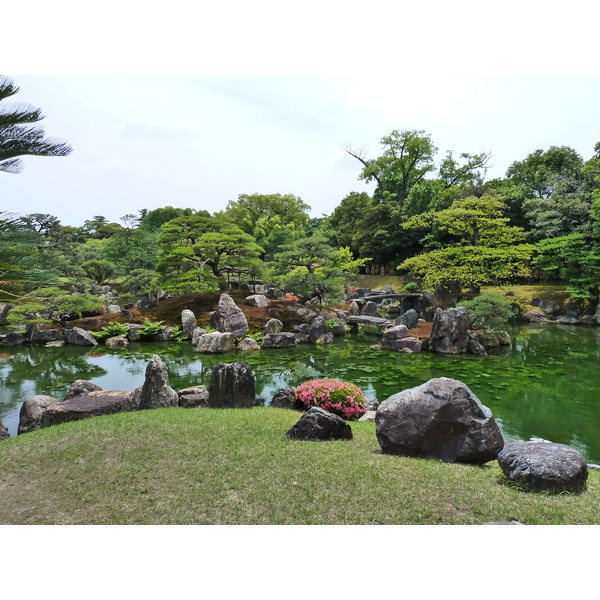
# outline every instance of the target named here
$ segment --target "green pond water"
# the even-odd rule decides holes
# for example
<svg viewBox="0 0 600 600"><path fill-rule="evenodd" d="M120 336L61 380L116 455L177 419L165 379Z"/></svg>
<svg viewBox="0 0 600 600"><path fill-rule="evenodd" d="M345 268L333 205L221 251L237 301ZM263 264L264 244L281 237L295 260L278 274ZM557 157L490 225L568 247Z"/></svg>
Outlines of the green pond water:
<svg viewBox="0 0 600 600"><path fill-rule="evenodd" d="M304 345L293 349L213 355L196 354L190 343L136 343L123 350L109 350L102 346L91 349L69 346L62 348L45 348L40 346L0 347L0 417L12 435L16 435L19 411L23 401L38 393L62 399L71 383L78 379L90 380L107 390L132 390L143 383L146 365L154 353L159 354L168 366L171 386L176 389L202 384L209 386L211 370L217 363L244 361L253 369L257 384L257 393L269 404L273 395L283 386L295 386L309 379L327 377L351 381L362 388L366 396L382 401L394 393L421 384L434 377L450 377L464 382L493 413L506 439L527 439L538 437L575 447L591 462L600 464L600 395L598 391L600 376L600 328L554 325L527 325L511 330L512 346L485 357L470 355L453 356L425 353L411 355L373 348L379 337L364 335L351 335L324 346Z"/></svg>

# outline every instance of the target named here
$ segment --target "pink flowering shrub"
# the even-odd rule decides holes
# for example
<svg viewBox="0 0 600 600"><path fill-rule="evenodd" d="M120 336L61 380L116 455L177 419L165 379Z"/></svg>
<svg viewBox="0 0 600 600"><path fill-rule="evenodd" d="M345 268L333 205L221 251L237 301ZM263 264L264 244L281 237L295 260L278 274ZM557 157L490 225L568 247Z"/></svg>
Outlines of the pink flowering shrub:
<svg viewBox="0 0 600 600"><path fill-rule="evenodd" d="M358 418L366 412L366 400L361 389L352 383L329 379L319 379L306 382L298 386L294 391L295 398L304 404L307 409L316 406L345 419Z"/></svg>

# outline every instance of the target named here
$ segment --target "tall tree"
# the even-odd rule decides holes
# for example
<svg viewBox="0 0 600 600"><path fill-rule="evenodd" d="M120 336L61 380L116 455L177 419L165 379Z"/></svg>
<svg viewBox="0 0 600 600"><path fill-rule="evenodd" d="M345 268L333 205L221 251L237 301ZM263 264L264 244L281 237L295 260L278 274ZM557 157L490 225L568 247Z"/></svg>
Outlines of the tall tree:
<svg viewBox="0 0 600 600"><path fill-rule="evenodd" d="M429 135L423 130L411 130L403 131L395 130L381 138L380 142L384 149L382 156L375 159L367 159L363 150L355 150L350 147L346 148L346 152L361 162L364 167L359 177L368 182L375 181L377 186L373 196L378 202L390 200L395 201L402 207L412 187L421 181L429 173L435 170L434 157L437 151Z"/></svg>
<svg viewBox="0 0 600 600"><path fill-rule="evenodd" d="M221 215L234 223L246 233L254 237L256 241L265 251L264 259L271 259L280 244L284 244L303 236L309 224L310 218L308 212L311 208L299 198L291 194L240 194L237 201L230 201L226 209Z"/></svg>
<svg viewBox="0 0 600 600"><path fill-rule="evenodd" d="M17 104L0 108L0 171L11 173L19 173L23 167L22 161L19 157L24 155L47 156L67 156L72 150L71 146L63 141L45 137L45 133L43 127L31 124L37 123L44 118L40 109L26 104ZM10 78L3 76L0 79L0 102L18 93L19 89Z"/></svg>

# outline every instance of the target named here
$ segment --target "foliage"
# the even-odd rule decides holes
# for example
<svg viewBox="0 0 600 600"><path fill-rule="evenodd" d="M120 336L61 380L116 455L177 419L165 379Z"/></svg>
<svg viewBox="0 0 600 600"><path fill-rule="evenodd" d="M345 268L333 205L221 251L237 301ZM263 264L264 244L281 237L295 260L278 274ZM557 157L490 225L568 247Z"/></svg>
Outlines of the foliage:
<svg viewBox="0 0 600 600"><path fill-rule="evenodd" d="M25 293L34 286L40 284L48 279L47 275L42 269L42 258L36 246L36 239L16 215L0 211L0 299L18 300L20 295Z"/></svg>
<svg viewBox="0 0 600 600"><path fill-rule="evenodd" d="M230 201L226 209L220 216L235 223L242 231L253 237L258 245L263 248L264 252L260 258L271 260L281 244L288 243L303 236L309 224L310 219L308 213L311 208L299 198L289 194L284 195L278 194L240 194L237 201Z"/></svg>
<svg viewBox="0 0 600 600"><path fill-rule="evenodd" d="M159 251L156 269L161 277L160 283L165 291L176 294L214 290L224 283L226 275L244 275L253 278L262 271L262 263L257 259L262 251L251 236L245 233L237 225L212 217L193 215L172 220L162 226L159 238Z"/></svg>
<svg viewBox="0 0 600 600"><path fill-rule="evenodd" d="M419 285L415 282L409 282L404 286L404 290L409 293L416 293L420 291L420 289Z"/></svg>
<svg viewBox="0 0 600 600"><path fill-rule="evenodd" d="M172 330L169 339L170 341L181 342L185 341L188 339L186 335L182 330L180 326L175 326Z"/></svg>
<svg viewBox="0 0 600 600"><path fill-rule="evenodd" d="M143 338L151 337L163 331L166 327L163 323L163 321L151 321L150 319L146 318L143 323L143 327L137 332L140 337Z"/></svg>
<svg viewBox="0 0 600 600"><path fill-rule="evenodd" d="M380 142L384 149L382 156L376 159L368 160L364 157L362 151L356 151L348 148L347 152L365 165L359 177L367 182L374 181L378 184L374 194L374 198L379 202L392 201L398 203L402 207L412 187L421 181L430 172L434 170L435 166L433 159L437 151L429 135L423 130L411 130L403 131L395 130L381 138Z"/></svg>
<svg viewBox="0 0 600 600"><path fill-rule="evenodd" d="M116 271L114 263L106 260L89 260L82 263L81 266L90 279L95 283L104 283L116 276Z"/></svg>
<svg viewBox="0 0 600 600"><path fill-rule="evenodd" d="M44 118L40 109L26 104L17 104L0 108L0 171L11 173L18 173L23 169L22 161L19 157L25 155L48 156L67 156L73 149L63 141L45 137L44 127L33 125ZM0 80L0 101L19 93L19 89L10 78L2 76Z"/></svg>
<svg viewBox="0 0 600 600"><path fill-rule="evenodd" d="M545 274L551 278L567 281L569 285L568 289L573 299L593 299L597 297L600 284L600 247L596 241L580 233L573 233L568 235L542 240L537 245L537 255L532 263L533 266L543 270Z"/></svg>
<svg viewBox="0 0 600 600"><path fill-rule="evenodd" d="M157 232L167 222L177 218L191 216L195 214L201 214L201 216L209 216L208 211L201 211L197 213L194 209L188 208L183 209L170 206L166 206L149 211L145 211L139 220L139 227L143 230L153 232Z"/></svg>
<svg viewBox="0 0 600 600"><path fill-rule="evenodd" d="M366 412L366 400L362 391L354 384L342 381L329 379L318 379L303 383L294 389L294 397L304 404L307 409L317 406L345 419L350 419L359 417Z"/></svg>
<svg viewBox="0 0 600 600"><path fill-rule="evenodd" d="M507 323L514 315L511 307L511 303L498 294L492 293L482 293L473 299L462 303L467 310L471 326L478 329L495 330L500 330L506 327Z"/></svg>
<svg viewBox="0 0 600 600"><path fill-rule="evenodd" d="M456 200L449 209L414 216L404 224L404 228L428 230L440 239L446 234L446 244L433 250L405 260L399 267L422 279L426 287L434 286L446 280L457 281L462 288L468 286L476 290L482 285L489 282L501 283L530 274L528 264L533 252L534 246L519 243L524 236L521 228L508 225L508 219L502 216L503 202L495 195L485 195L480 198L472 197Z"/></svg>
<svg viewBox="0 0 600 600"><path fill-rule="evenodd" d="M103 309L102 301L97 297L87 294L77 294L56 287L38 288L22 297L23 302L10 311L7 318L12 325L24 324L38 322L49 322L56 321L61 323L66 320L79 318L85 313L97 313Z"/></svg>
<svg viewBox="0 0 600 600"><path fill-rule="evenodd" d="M111 337L121 336L122 337L126 337L129 331L129 325L123 324L117 322L113 322L105 326L97 331L90 331L90 333L96 340L101 341Z"/></svg>

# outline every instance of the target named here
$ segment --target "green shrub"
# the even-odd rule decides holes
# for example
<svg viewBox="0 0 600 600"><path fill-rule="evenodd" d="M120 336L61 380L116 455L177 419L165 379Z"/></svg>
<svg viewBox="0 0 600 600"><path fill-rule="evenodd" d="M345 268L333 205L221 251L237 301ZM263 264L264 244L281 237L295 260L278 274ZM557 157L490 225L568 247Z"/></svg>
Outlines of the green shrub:
<svg viewBox="0 0 600 600"><path fill-rule="evenodd" d="M143 327L138 331L138 335L142 338L151 337L157 334L167 327L161 323L164 321L153 322L146 318L143 324Z"/></svg>
<svg viewBox="0 0 600 600"><path fill-rule="evenodd" d="M497 293L483 293L476 297L472 300L461 303L467 310L471 327L480 329L495 330L501 330L507 326L508 322L514 315L510 303Z"/></svg>
<svg viewBox="0 0 600 600"><path fill-rule="evenodd" d="M416 293L420 291L420 288L418 284L414 282L409 282L404 286L404 290L409 293Z"/></svg>
<svg viewBox="0 0 600 600"><path fill-rule="evenodd" d="M97 341L101 341L111 337L119 336L126 337L129 331L129 326L121 323L114 322L104 327L97 331L90 331L90 333Z"/></svg>

